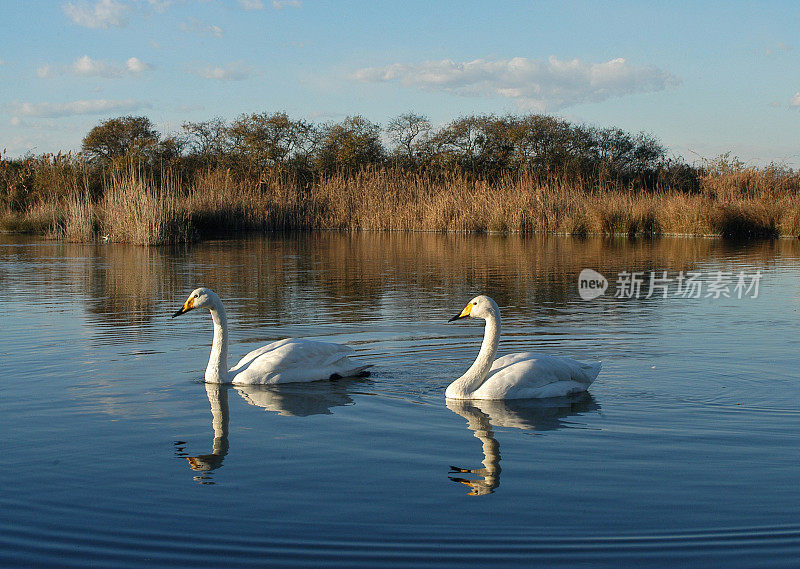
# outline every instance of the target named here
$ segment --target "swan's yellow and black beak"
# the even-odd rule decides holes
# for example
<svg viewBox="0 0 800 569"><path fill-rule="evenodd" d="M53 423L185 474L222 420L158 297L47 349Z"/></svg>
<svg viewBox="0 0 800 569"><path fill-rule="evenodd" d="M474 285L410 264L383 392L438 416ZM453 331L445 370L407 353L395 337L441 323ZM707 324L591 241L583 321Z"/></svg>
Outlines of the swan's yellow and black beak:
<svg viewBox="0 0 800 569"><path fill-rule="evenodd" d="M459 314L449 319L448 322L452 322L456 320L464 318L469 316L471 312L473 305L474 307L473 303L469 303Z"/></svg>
<svg viewBox="0 0 800 569"><path fill-rule="evenodd" d="M185 302L181 309L177 310L172 316L173 318L180 315L192 310L194 302L194 298L190 297Z"/></svg>

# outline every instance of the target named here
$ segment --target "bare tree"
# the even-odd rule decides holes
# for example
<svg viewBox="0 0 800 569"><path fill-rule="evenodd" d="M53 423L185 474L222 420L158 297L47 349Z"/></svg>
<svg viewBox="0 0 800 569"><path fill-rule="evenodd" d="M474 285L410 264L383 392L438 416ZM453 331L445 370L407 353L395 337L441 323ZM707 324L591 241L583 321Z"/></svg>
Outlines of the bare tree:
<svg viewBox="0 0 800 569"><path fill-rule="evenodd" d="M412 112L408 112L393 119L386 128L387 133L391 139L397 146L397 150L404 158L413 159L416 155L418 150L417 145L417 141L422 137L426 136L431 130L431 124L429 120L426 116L416 114Z"/></svg>
<svg viewBox="0 0 800 569"><path fill-rule="evenodd" d="M208 121L198 122L184 122L182 126L192 153L207 163L219 162L229 149L229 140L226 122L221 118L217 117Z"/></svg>

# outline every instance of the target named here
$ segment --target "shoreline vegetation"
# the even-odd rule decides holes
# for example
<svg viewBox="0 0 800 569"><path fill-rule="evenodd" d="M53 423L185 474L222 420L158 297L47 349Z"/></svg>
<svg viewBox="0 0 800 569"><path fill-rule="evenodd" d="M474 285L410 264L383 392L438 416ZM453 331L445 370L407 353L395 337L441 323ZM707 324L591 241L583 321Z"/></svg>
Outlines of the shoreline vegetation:
<svg viewBox="0 0 800 569"><path fill-rule="evenodd" d="M0 230L30 232L65 241L87 242L99 239L145 245L180 243L237 232L312 229L399 231L527 233L719 236L738 239L793 237L800 236L800 172L779 165L748 167L727 153L698 167L670 157L652 136L576 125L545 115L463 117L435 130L426 117L407 112L382 128L357 115L338 123L319 125L290 119L285 113L243 115L229 124L220 119L184 124L181 134L161 136L146 117L122 117L101 122L84 137L81 153L30 155L13 160L0 155Z"/></svg>

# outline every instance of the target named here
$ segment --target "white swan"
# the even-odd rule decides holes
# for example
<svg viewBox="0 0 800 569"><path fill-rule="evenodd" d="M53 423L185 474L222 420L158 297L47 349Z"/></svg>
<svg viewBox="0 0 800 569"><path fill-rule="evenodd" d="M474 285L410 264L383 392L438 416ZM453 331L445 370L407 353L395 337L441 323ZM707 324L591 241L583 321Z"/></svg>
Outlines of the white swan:
<svg viewBox="0 0 800 569"><path fill-rule="evenodd" d="M205 382L210 383L230 383L242 385L256 385L314 381L364 375L369 365L359 365L348 358L355 353L352 348L339 344L303 339L288 338L271 343L248 353L231 369L227 370L228 333L226 312L218 295L208 288L198 288L191 293L181 308L173 314L173 318L194 309L205 308L210 311L214 325L214 332L211 353L205 373Z"/></svg>
<svg viewBox="0 0 800 569"><path fill-rule="evenodd" d="M492 298L482 295L471 300L461 313L449 320L451 322L465 317L482 318L486 321L484 338L477 358L467 372L448 386L445 394L447 398L492 400L561 397L585 391L600 372L601 362L586 364L571 359L528 352L507 355L495 360L500 335L501 323L499 308Z"/></svg>

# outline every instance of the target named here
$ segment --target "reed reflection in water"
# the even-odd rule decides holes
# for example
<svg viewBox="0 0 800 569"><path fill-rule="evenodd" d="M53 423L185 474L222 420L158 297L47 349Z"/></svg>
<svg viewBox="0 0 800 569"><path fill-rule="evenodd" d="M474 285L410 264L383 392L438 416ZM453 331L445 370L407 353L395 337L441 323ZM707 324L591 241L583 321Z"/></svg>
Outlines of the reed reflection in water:
<svg viewBox="0 0 800 569"><path fill-rule="evenodd" d="M662 238L653 240L591 237L584 239L548 236L495 236L321 232L205 242L186 248L149 248L112 244L87 245L67 243L45 243L30 247L20 246L18 237L0 235L3 259L19 273L11 284L41 281L44 272L49 286L38 299L41 303L57 298L61 293L78 290L84 299L89 315L100 324L139 327L164 314L164 303L171 305L198 286L209 286L224 298L249 300L234 307L244 322L293 323L368 322L381 316L375 311L404 309L396 315L405 318L443 314L442 297L459 299L479 291L493 297L501 307L523 307L535 304L559 307L575 300L577 276L583 268L595 268L611 279L620 271L691 270L718 262L742 263L769 268L777 258L800 258L800 244L795 240L762 241L744 247L713 239ZM12 296L25 294L28 287L12 288L7 292Z"/></svg>

